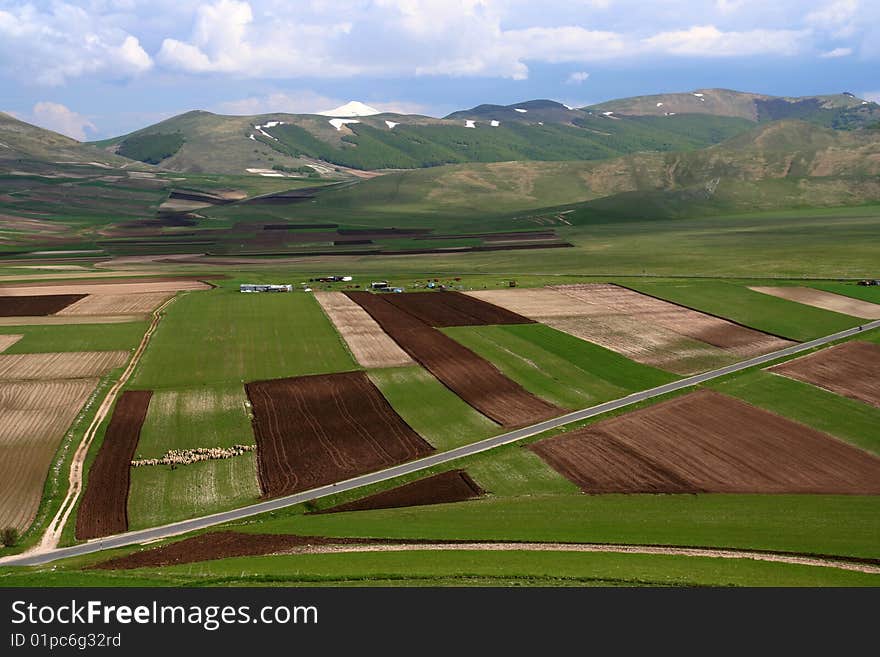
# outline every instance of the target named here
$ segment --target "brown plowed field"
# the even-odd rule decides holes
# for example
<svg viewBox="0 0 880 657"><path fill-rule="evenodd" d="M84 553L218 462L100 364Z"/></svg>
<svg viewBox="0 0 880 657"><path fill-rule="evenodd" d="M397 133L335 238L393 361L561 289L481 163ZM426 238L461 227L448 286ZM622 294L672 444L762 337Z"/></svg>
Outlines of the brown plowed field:
<svg viewBox="0 0 880 657"><path fill-rule="evenodd" d="M680 374L692 374L790 346L791 342L625 288L609 284L575 284L539 289L493 290L468 293L473 296L518 312L560 330L618 352L634 360Z"/></svg>
<svg viewBox="0 0 880 657"><path fill-rule="evenodd" d="M770 371L827 389L841 395L880 407L880 345L863 342L847 342L770 368Z"/></svg>
<svg viewBox="0 0 880 657"><path fill-rule="evenodd" d="M153 292L151 293L127 294L91 294L60 311L57 316L96 316L126 314L148 314L170 298L174 294L166 292Z"/></svg>
<svg viewBox="0 0 880 657"><path fill-rule="evenodd" d="M431 453L434 449L404 422L363 371L254 382L245 385L253 408L260 483L265 496L276 496L314 488L417 458Z"/></svg>
<svg viewBox="0 0 880 657"><path fill-rule="evenodd" d="M388 302L389 296L380 296L365 292L345 292L348 296L368 312L379 324L408 354L466 402L488 417L505 426L521 426L559 415L562 410L530 393L503 374L493 365L456 341Z"/></svg>
<svg viewBox="0 0 880 657"><path fill-rule="evenodd" d="M755 291L811 306L865 319L880 319L880 305L866 301L855 299L849 297L811 288L794 286L770 287L755 286L750 288Z"/></svg>
<svg viewBox="0 0 880 657"><path fill-rule="evenodd" d="M60 311L83 298L85 294L20 295L11 294L7 289L0 298L0 316L4 317L25 316L48 316Z"/></svg>
<svg viewBox="0 0 880 657"><path fill-rule="evenodd" d="M284 552L300 547L323 545L362 544L377 544L376 539L362 538L332 538L278 534L254 534L231 531L218 531L195 536L166 545L144 550L96 564L88 568L109 570L154 567L161 567L235 557L264 555Z"/></svg>
<svg viewBox="0 0 880 657"><path fill-rule="evenodd" d="M453 470L415 481L398 487L330 508L319 513L327 513L408 507L458 502L465 501L479 497L485 493L464 470Z"/></svg>
<svg viewBox="0 0 880 657"><path fill-rule="evenodd" d="M413 365L413 361L382 329L361 307L340 292L316 292L315 297L342 337L359 364L366 368L378 368Z"/></svg>
<svg viewBox="0 0 880 657"><path fill-rule="evenodd" d="M122 366L130 356L128 351L107 351L105 352L73 352L18 354L0 354L0 381L52 379L69 379L100 376L115 368Z"/></svg>
<svg viewBox="0 0 880 657"><path fill-rule="evenodd" d="M89 471L87 483L77 514L76 527L76 538L84 540L125 532L128 527L127 509L131 461L135 452L144 420L148 409L152 391L129 391L121 395L115 407L98 454Z"/></svg>
<svg viewBox="0 0 880 657"><path fill-rule="evenodd" d="M0 337L0 354L20 340L24 336L16 334L2 334Z"/></svg>
<svg viewBox="0 0 880 657"><path fill-rule="evenodd" d="M30 525L39 506L48 472L63 436L98 383L98 379L80 379L67 381L42 381L0 384L0 527L11 526L23 531Z"/></svg>
<svg viewBox="0 0 880 657"><path fill-rule="evenodd" d="M455 292L439 291L433 292L392 294L386 297L387 301L432 327L475 326L505 324L529 324L535 322L523 316L479 299Z"/></svg>
<svg viewBox="0 0 880 657"><path fill-rule="evenodd" d="M555 469L588 493L779 493L880 494L880 459L818 431L713 391L701 390L576 431L533 444L529 447Z"/></svg>
<svg viewBox="0 0 880 657"><path fill-rule="evenodd" d="M164 292L169 293L188 290L202 290L211 289L210 285L201 281L189 279L176 279L163 281L123 282L94 281L76 282L71 281L46 284L7 285L0 287L0 295L15 297L70 295L99 295L108 294L121 295ZM24 314L20 312L15 314Z"/></svg>

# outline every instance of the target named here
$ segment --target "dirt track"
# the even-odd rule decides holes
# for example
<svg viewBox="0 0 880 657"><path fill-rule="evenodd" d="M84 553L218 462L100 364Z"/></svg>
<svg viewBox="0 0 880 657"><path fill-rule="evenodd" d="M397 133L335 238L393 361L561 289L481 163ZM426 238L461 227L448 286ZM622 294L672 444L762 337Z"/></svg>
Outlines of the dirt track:
<svg viewBox="0 0 880 657"><path fill-rule="evenodd" d="M503 374L493 365L451 338L390 303L388 297L362 292L345 292L348 296L366 310L379 324L408 354L466 402L491 419L504 426L521 426L561 414L562 410L530 393Z"/></svg>
<svg viewBox="0 0 880 657"><path fill-rule="evenodd" d="M506 324L527 324L535 322L523 316L477 298L454 292L439 291L435 292L393 294L385 297L388 302L415 317L429 326L436 327L471 326Z"/></svg>
<svg viewBox="0 0 880 657"><path fill-rule="evenodd" d="M276 554L342 554L356 552L452 551L502 551L604 553L663 555L751 560L840 569L871 574L880 574L880 565L842 558L717 548L676 547L641 545L504 542L440 542L304 536L268 534L248 534L231 531L222 531L199 535L163 546L144 550L93 565L87 568L108 570L164 567L227 558Z"/></svg>
<svg viewBox="0 0 880 657"><path fill-rule="evenodd" d="M419 480L385 491L320 511L319 513L329 513L419 506L459 502L479 497L485 493L464 470L452 470Z"/></svg>
<svg viewBox="0 0 880 657"><path fill-rule="evenodd" d="M365 368L376 368L414 365L413 361L382 329L360 306L340 292L316 292L314 296L345 341L358 363Z"/></svg>
<svg viewBox="0 0 880 657"><path fill-rule="evenodd" d="M820 387L841 395L880 407L880 345L857 341L844 343L770 368L770 371Z"/></svg>
<svg viewBox="0 0 880 657"><path fill-rule="evenodd" d="M559 472L587 493L767 493L880 494L880 459L825 434L716 392L701 390L653 406L601 422L586 428L538 442L528 446Z"/></svg>
<svg viewBox="0 0 880 657"><path fill-rule="evenodd" d="M258 448L258 466L261 489L267 497L289 494L342 480L430 454L434 449L404 422L363 372L344 373L301 377L248 383L245 388L253 406L255 435Z"/></svg>
<svg viewBox="0 0 880 657"><path fill-rule="evenodd" d="M123 393L118 400L97 456L90 469L86 488L77 514L76 537L82 541L123 532L128 528L127 508L130 474L130 466L140 435L140 431L148 409L152 391L129 391Z"/></svg>
<svg viewBox="0 0 880 657"><path fill-rule="evenodd" d="M85 294L24 295L9 294L7 290L0 298L0 317L33 316L46 316L55 314L85 297Z"/></svg>
<svg viewBox="0 0 880 657"><path fill-rule="evenodd" d="M769 287L756 286L749 288L755 291L811 306L865 319L880 319L880 304L873 303L813 288L793 286Z"/></svg>

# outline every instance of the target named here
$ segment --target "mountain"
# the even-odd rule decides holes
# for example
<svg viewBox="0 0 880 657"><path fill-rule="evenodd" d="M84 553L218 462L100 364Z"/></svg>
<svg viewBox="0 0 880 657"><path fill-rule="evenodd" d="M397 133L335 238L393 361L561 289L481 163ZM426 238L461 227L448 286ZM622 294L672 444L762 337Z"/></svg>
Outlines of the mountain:
<svg viewBox="0 0 880 657"><path fill-rule="evenodd" d="M34 160L61 163L96 163L106 165L121 165L129 161L92 146L84 144L63 135L24 122L0 111L0 160Z"/></svg>
<svg viewBox="0 0 880 657"><path fill-rule="evenodd" d="M510 222L527 227L636 219L705 215L810 206L856 205L880 201L880 131L835 131L799 121L783 121L758 126L723 143L705 149L674 153L640 153L599 161L561 162L510 162L466 164L395 173L319 195L315 203L302 210L302 217L314 220L356 212L360 221L398 219L414 225L435 225L440 219L457 229L493 225L510 228Z"/></svg>
<svg viewBox="0 0 880 657"><path fill-rule="evenodd" d="M593 160L646 150L668 151L694 149L715 143L750 128L750 122L741 118L700 115L669 117L634 117L626 121L612 121L569 109L551 101L529 101L505 108L485 106L464 113L472 120L454 116L438 119L426 116L385 113L345 118L319 115L274 114L251 116L224 116L201 111L189 112L136 132L97 143L112 152L181 172L243 173L251 169L298 170L308 166L324 175L336 175L335 168L365 170L421 168L454 163L523 160ZM348 105L332 113L347 114L360 107Z"/></svg>
<svg viewBox="0 0 880 657"><path fill-rule="evenodd" d="M839 129L851 129L865 126L880 119L880 107L877 103L858 98L849 92L838 94L801 97L779 97L721 89L699 89L692 92L661 94L626 98L593 105L582 109L594 116L613 118L637 116L672 116L680 114L706 114L716 116L739 117L755 122L764 122L788 119L797 119L824 126Z"/></svg>

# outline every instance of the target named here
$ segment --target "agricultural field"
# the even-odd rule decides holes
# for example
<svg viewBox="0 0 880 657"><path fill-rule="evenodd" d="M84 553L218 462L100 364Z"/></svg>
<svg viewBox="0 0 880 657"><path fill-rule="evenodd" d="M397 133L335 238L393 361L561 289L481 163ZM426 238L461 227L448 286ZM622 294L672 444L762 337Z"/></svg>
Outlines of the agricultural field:
<svg viewBox="0 0 880 657"><path fill-rule="evenodd" d="M866 342L850 341L770 368L771 372L792 378L821 387L841 395L880 407L880 345Z"/></svg>
<svg viewBox="0 0 880 657"><path fill-rule="evenodd" d="M679 374L691 374L725 365L745 358L780 349L791 344L784 340L614 285L604 284L561 285L543 289L473 292L469 294L527 315L549 326L617 352L635 361Z"/></svg>
<svg viewBox="0 0 880 657"><path fill-rule="evenodd" d="M140 432L150 401L151 391L125 391L118 400L109 423L106 428L98 453L89 470L83 495L76 517L76 537L81 540L96 538L126 531L129 525L127 507L129 492L131 461L136 449Z"/></svg>
<svg viewBox="0 0 880 657"><path fill-rule="evenodd" d="M129 526L133 529L157 525L206 514L255 501L260 497L255 453L250 452L229 458L214 459L182 465L150 465L132 468L128 507ZM244 387L239 383L212 387L203 387L181 390L159 390L152 395L134 455L135 459L161 458L171 450L189 450L201 448L227 448L237 445L253 445L254 439Z"/></svg>
<svg viewBox="0 0 880 657"><path fill-rule="evenodd" d="M714 392L699 391L531 445L532 449L555 469L589 493L809 493L880 494L880 460L833 438Z"/></svg>
<svg viewBox="0 0 880 657"><path fill-rule="evenodd" d="M240 294L237 289L219 288L210 291L188 294L177 300L169 307L132 381L133 387L148 389L178 389L196 386L279 378L358 369L351 355L312 295L302 294Z"/></svg>
<svg viewBox="0 0 880 657"><path fill-rule="evenodd" d="M93 378L102 376L111 370L121 366L127 361L130 354L126 351L109 351L107 352L68 352L50 353L0 354L0 382L12 381Z"/></svg>
<svg viewBox="0 0 880 657"><path fill-rule="evenodd" d="M38 508L48 472L63 436L98 384L97 377L65 380L0 382L0 527L11 526L23 531L30 525Z"/></svg>
<svg viewBox="0 0 880 657"><path fill-rule="evenodd" d="M346 373L247 383L246 389L254 411L254 430L257 442L260 486L265 496L276 496L306 490L430 454L434 449L404 422L363 372Z"/></svg>
<svg viewBox="0 0 880 657"><path fill-rule="evenodd" d="M863 301L850 297L808 287L788 286L781 287L761 286L752 286L752 290L815 307L855 317L866 319L880 319L880 304Z"/></svg>

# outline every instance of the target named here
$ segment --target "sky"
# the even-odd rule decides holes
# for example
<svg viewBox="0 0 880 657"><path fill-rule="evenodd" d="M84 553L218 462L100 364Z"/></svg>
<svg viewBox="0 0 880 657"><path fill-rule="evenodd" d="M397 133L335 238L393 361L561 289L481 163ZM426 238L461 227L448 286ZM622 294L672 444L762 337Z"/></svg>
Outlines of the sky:
<svg viewBox="0 0 880 657"><path fill-rule="evenodd" d="M719 87L784 96L847 92L880 102L880 0L441 0L92 0L80 2L0 0L0 111L85 141L123 134L194 108L229 114L319 112L356 99L384 110L440 116L482 103L507 104L544 97L577 106L628 96Z"/></svg>

